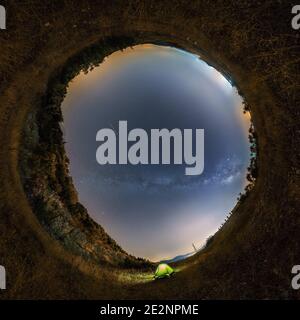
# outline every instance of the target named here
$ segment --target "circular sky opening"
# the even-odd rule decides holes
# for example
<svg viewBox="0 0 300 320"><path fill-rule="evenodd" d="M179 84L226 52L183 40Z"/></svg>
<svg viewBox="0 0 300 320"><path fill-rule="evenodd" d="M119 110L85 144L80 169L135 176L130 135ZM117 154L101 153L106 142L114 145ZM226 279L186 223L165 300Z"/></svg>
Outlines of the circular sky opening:
<svg viewBox="0 0 300 320"><path fill-rule="evenodd" d="M200 59L197 55L172 47L149 44L144 44L113 53L107 57L101 65L87 74L81 73L69 84L68 93L62 105L64 121L62 126L67 154L70 160L70 172L81 202L87 209L91 217L97 222L129 253L155 261L167 259L180 255L188 256L203 245L208 237L215 233L227 215L237 203L238 194L243 191L247 183L246 177L250 159L250 147L248 137L250 123L249 112L243 113L243 102L237 91L223 75ZM96 151L100 144L96 139L96 134L100 129L109 128L114 131L118 140L119 121L127 121L128 131L140 127L150 134L151 129L193 129L204 129L204 171L198 175L185 175L186 164L114 164L99 165L96 159Z"/></svg>

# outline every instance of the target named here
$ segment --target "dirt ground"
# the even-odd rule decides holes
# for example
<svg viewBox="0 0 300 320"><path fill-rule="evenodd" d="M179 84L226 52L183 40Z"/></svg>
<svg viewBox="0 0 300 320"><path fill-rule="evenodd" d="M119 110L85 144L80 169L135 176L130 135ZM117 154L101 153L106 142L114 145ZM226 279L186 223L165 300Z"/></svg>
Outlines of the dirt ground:
<svg viewBox="0 0 300 320"><path fill-rule="evenodd" d="M7 10L7 30L0 30L0 231L0 263L7 269L7 290L0 292L0 299L170 299L174 298L187 299L278 299L299 298L299 292L291 288L291 268L300 263L299 230L300 225L299 210L299 96L300 74L299 65L300 32L291 28L291 3L287 1L222 1L218 0L188 1L156 1L152 0L120 1L99 1L43 0L19 1L11 0L3 3ZM83 49L108 37L131 37L136 43L167 42L199 54L219 70L232 78L249 106L258 138L258 177L254 188L247 197L235 210L208 248L195 256L175 266L178 271L174 276L164 281L153 281L149 272L124 270L87 261L67 250L44 230L28 202L20 176L19 159L24 123L29 113L40 107L41 100L47 91L48 81L54 73L65 65L69 59Z"/></svg>

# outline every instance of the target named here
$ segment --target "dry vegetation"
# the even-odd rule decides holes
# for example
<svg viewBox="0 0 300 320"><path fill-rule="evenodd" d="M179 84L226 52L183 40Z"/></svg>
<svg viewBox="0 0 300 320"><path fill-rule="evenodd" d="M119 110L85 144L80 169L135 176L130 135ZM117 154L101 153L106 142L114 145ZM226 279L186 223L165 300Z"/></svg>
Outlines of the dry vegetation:
<svg viewBox="0 0 300 320"><path fill-rule="evenodd" d="M0 32L0 139L1 143L0 162L0 210L1 214L0 235L0 264L5 265L8 273L8 291L1 292L2 298L164 298L299 298L299 293L291 289L290 283L292 266L300 263L299 232L300 222L298 210L299 206L299 92L300 78L299 61L300 33L292 29L290 23L291 4L287 1L246 1L153 1L139 0L126 2L122 1L34 1L27 1L11 1L7 4L8 20L8 30ZM108 37L113 38L121 36L132 38L134 43L149 42L168 42L202 54L204 58L232 79L247 102L257 134L259 156L257 166L259 173L254 187L244 200L234 209L230 217L208 246L201 252L176 266L180 271L167 281L149 281L149 273L137 274L133 271L123 271L85 260L60 245L58 241L49 236L36 217L25 195L19 172L20 144L24 147L22 133L29 114L35 114L43 106L49 82L66 64L69 59L85 48ZM52 188L60 188L57 181L53 178Z"/></svg>

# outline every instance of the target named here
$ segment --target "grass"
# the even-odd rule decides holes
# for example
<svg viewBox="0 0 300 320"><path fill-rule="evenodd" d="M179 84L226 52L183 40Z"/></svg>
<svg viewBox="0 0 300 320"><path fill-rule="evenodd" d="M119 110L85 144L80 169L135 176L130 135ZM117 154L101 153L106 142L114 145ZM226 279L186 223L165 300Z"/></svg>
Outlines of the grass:
<svg viewBox="0 0 300 320"><path fill-rule="evenodd" d="M121 1L108 2L88 1L74 4L72 0L56 1L33 0L25 2L11 0L7 6L8 15L7 31L0 33L0 183L0 263L6 267L8 279L8 289L0 294L2 299L88 299L114 298L133 299L150 298L207 299L216 298L231 299L276 299L299 298L299 293L291 289L291 267L300 262L299 231L300 223L298 215L299 201L299 139L297 132L299 113L299 35L290 27L291 7L288 2L267 0L263 2L246 0L236 1L147 1L139 0L127 2ZM174 265L181 271L165 281L150 281L151 272L139 273L124 269L86 260L66 249L45 231L34 213L26 198L18 167L23 128L29 113L36 112L43 103L49 79L58 74L70 59L78 54L81 50L107 38L112 38L123 36L134 39L134 43L153 42L167 42L200 54L206 60L232 79L247 101L258 137L258 162L259 174L254 187L243 202L238 206L207 248L183 262Z"/></svg>

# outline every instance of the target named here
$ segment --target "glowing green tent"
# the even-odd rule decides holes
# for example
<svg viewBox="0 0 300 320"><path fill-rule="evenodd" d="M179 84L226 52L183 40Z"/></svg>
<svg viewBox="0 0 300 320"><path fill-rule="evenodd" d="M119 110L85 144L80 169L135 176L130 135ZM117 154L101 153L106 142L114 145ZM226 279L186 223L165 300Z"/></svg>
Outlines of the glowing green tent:
<svg viewBox="0 0 300 320"><path fill-rule="evenodd" d="M164 263L160 263L162 264L159 264L155 272L155 276L154 274L155 279L160 279L164 278L169 277L174 273L174 270L168 265Z"/></svg>

